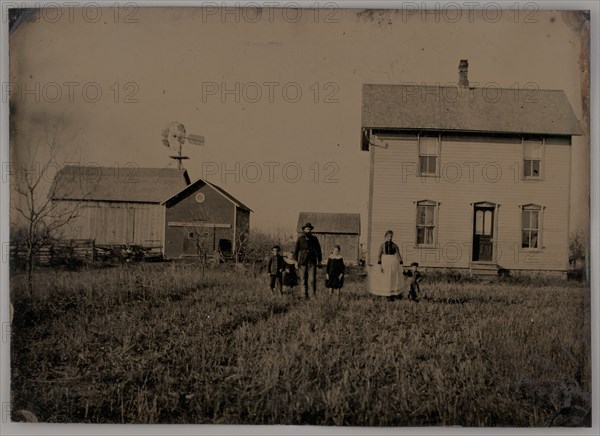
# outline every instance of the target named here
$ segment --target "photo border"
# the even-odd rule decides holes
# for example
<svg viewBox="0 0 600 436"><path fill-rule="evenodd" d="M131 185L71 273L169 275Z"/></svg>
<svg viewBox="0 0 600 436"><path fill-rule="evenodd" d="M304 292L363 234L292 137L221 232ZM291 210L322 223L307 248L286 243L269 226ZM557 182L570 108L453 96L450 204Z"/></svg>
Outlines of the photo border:
<svg viewBox="0 0 600 436"><path fill-rule="evenodd" d="M0 435L85 435L108 434L131 435L183 435L202 434L227 435L231 434L274 435L278 434L301 435L452 435L563 435L567 434L586 435L600 434L599 361L599 284L598 271L600 271L599 252L600 247L599 182L600 155L599 151L599 101L598 86L600 82L599 71L599 4L595 1L557 1L546 0L520 3L535 3L542 10L570 10L589 9L591 13L590 80L590 263L592 359L592 428L548 428L430 427L400 427L396 428L366 427L264 426L234 425L203 425L195 424L177 425L135 424L120 425L108 424L36 424L0 422ZM5 405L10 404L10 373L9 369L10 339L5 340L5 328L9 315L8 262L0 262L0 318L3 328L3 339L0 345L0 399L4 414ZM403 2L399 1L311 1L293 1L303 7L331 3L341 8L396 9L407 3L414 3L430 8L444 2L438 1ZM2 18L0 22L0 83L6 83L9 77L8 48L8 28L5 5L12 4L27 7L41 6L39 1L2 1ZM110 0L99 0L94 2L80 1L79 4L94 3L108 7L116 4L134 3L140 7L159 6L197 6L208 5L239 6L245 2L235 1L184 1L144 0L131 2ZM8 243L9 223L9 184L3 182L0 188L0 232L2 244ZM9 123L8 102L2 102L0 109L0 162L9 162L8 137ZM508 8L517 2L511 1L477 1L482 5L493 3L503 5ZM67 1L53 1L44 5L66 5L74 3ZM251 1L251 5L269 5L269 1ZM460 2L454 2L462 6L472 2Z"/></svg>

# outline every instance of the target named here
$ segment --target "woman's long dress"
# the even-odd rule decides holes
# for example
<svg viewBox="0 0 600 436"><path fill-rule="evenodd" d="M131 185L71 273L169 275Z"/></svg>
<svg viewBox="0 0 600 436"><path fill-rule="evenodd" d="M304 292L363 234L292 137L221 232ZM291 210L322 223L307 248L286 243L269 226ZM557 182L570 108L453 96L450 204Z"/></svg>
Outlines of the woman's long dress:
<svg viewBox="0 0 600 436"><path fill-rule="evenodd" d="M407 287L407 282L406 277L401 273L403 272L400 263L401 259L398 247L393 243L384 243L381 247L379 255L380 257L381 265L375 265L371 266L368 273L369 279L369 290L371 294L381 296L395 296L401 294L403 290ZM383 272L380 271L383 267Z"/></svg>

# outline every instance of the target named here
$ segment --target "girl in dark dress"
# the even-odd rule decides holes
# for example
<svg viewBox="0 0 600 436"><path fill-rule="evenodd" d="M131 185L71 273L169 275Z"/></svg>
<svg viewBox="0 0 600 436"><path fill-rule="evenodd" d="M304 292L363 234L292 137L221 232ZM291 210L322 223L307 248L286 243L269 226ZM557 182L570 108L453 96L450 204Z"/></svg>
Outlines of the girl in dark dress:
<svg viewBox="0 0 600 436"><path fill-rule="evenodd" d="M293 258L293 253L289 252L284 259L284 268L282 276L282 280L283 288L289 290L291 294L294 289L298 284L297 263Z"/></svg>
<svg viewBox="0 0 600 436"><path fill-rule="evenodd" d="M343 259L340 253L340 246L336 245L333 250L332 254L328 257L326 269L326 287L330 289L330 294L331 296L337 288L338 296L340 295L340 290L343 286L345 267Z"/></svg>

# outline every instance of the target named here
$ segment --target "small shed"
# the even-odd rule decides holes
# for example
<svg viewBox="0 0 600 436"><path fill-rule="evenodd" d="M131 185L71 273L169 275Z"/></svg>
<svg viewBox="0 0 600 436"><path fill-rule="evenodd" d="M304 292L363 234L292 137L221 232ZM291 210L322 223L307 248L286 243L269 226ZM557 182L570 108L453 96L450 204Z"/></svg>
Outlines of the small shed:
<svg viewBox="0 0 600 436"><path fill-rule="evenodd" d="M301 234L303 225L309 222L314 226L313 233L320 241L324 259L332 252L334 245L339 245L341 249L341 254L346 262L352 264L357 264L360 256L360 214L356 213L331 213L309 212L300 212L298 220L297 231Z"/></svg>

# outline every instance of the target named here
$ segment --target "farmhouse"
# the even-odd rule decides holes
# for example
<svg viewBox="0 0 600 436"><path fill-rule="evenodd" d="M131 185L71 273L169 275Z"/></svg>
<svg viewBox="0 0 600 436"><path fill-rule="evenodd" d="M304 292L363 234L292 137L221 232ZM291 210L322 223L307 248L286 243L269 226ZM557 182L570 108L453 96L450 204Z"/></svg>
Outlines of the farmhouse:
<svg viewBox="0 0 600 436"><path fill-rule="evenodd" d="M189 255L197 255L219 251L226 255L233 253L249 232L249 209L220 187L201 179L191 183L187 171L175 169L99 167L95 166L65 166L55 176L51 190L53 202L58 202L66 209L78 208L78 215L66 228L62 237L66 239L93 239L97 245L135 245L151 248L159 248L165 257L174 258Z"/></svg>
<svg viewBox="0 0 600 436"><path fill-rule="evenodd" d="M467 269L476 275L496 275L497 269L567 271L569 258L569 225L571 145L572 136L581 134L579 123L563 90L537 90L533 93L522 89L490 89L468 87L467 61L460 61L458 87L364 84L362 91L362 150L370 152L370 183L367 263L373 264L386 230L391 229L406 262L418 261L422 266Z"/></svg>
<svg viewBox="0 0 600 436"><path fill-rule="evenodd" d="M322 249L324 259L331 253L335 245L340 245L341 250L341 254L347 263L355 264L358 263L360 255L360 214L354 213L330 213L300 212L298 222L297 229L298 233L302 233L302 226L309 222L314 226L313 234L318 238Z"/></svg>

